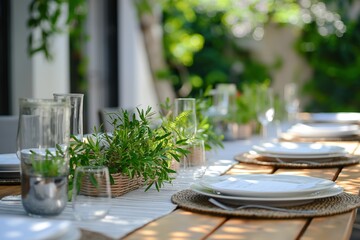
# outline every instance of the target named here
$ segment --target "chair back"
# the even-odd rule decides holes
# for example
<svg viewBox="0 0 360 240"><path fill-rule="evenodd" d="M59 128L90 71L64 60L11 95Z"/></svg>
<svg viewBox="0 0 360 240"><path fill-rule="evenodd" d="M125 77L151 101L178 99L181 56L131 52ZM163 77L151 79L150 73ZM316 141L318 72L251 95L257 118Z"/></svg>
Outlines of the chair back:
<svg viewBox="0 0 360 240"><path fill-rule="evenodd" d="M15 153L17 148L16 143L17 132L19 117L14 115L8 116L4 115L0 116L0 153Z"/></svg>

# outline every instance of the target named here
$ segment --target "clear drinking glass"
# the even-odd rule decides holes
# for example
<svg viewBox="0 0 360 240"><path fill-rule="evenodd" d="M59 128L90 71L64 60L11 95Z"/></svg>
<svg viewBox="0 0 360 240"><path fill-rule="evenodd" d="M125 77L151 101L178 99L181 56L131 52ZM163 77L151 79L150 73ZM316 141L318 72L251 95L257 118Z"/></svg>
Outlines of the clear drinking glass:
<svg viewBox="0 0 360 240"><path fill-rule="evenodd" d="M296 119L297 113L299 112L299 108L300 102L298 94L298 88L296 84L294 83L289 83L285 85L284 90L284 96L285 106L288 117L288 121L291 122L295 121Z"/></svg>
<svg viewBox="0 0 360 240"><path fill-rule="evenodd" d="M262 138L265 139L267 138L267 127L269 123L273 121L274 117L275 110L274 109L274 101L273 90L270 88L259 88L257 91L256 110L257 118L261 125L262 129Z"/></svg>
<svg viewBox="0 0 360 240"><path fill-rule="evenodd" d="M192 141L190 145L186 148L188 149L190 153L188 154L180 160L179 166L177 170L178 175L177 177L181 179L196 180L202 178L205 173L207 168L207 164L205 150L204 142L205 141L196 139Z"/></svg>
<svg viewBox="0 0 360 240"><path fill-rule="evenodd" d="M17 155L21 162L21 195L23 207L28 214L34 216L51 216L60 214L66 206L67 200L67 193L69 161L68 149L69 147L69 128L70 104L68 100L56 101L52 99L20 99L20 104L19 121L17 139Z"/></svg>
<svg viewBox="0 0 360 240"><path fill-rule="evenodd" d="M67 94L60 94L56 93L54 94L53 95L55 100L59 100L67 98L69 99L71 106L70 127L70 136L73 136L82 141L83 139L83 100L84 94L71 93Z"/></svg>
<svg viewBox="0 0 360 240"><path fill-rule="evenodd" d="M109 173L108 168L104 166L80 166L76 168L73 182L72 201L72 205L74 213L75 218L79 220L91 220L100 219L106 216L111 207L111 193Z"/></svg>
<svg viewBox="0 0 360 240"><path fill-rule="evenodd" d="M178 98L176 99L175 100L175 106L174 113L175 117L179 117L181 119L181 123L179 131L181 132L183 136L189 139L193 139L195 135L197 130L196 112L196 108L195 99L193 98Z"/></svg>

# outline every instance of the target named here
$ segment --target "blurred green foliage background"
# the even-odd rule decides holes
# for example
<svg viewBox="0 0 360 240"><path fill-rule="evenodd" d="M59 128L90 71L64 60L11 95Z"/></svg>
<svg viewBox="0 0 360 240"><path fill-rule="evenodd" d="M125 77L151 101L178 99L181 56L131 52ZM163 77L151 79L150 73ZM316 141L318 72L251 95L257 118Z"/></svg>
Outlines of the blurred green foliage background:
<svg viewBox="0 0 360 240"><path fill-rule="evenodd" d="M301 33L294 48L306 60L313 70L313 77L304 85L301 95L308 100L304 110L311 111L358 111L360 107L360 96L356 93L360 86L358 79L360 75L360 60L359 43L360 37L359 14L355 17L348 16L355 1L349 0L340 1L330 0L323 2L315 0L282 0L274 1L256 0L248 1L216 0L212 1L198 0L187 1L170 0L157 2L161 5L163 13L162 24L164 32L163 42L165 50L165 57L169 67L160 73L172 81L178 96L198 96L206 89L219 83L235 83L241 92L243 84L256 82L260 83L271 78L271 71L276 70L276 66L269 66L252 58L251 51L241 42L252 41L261 41L266 24L276 24L281 27L290 25L300 29Z"/></svg>

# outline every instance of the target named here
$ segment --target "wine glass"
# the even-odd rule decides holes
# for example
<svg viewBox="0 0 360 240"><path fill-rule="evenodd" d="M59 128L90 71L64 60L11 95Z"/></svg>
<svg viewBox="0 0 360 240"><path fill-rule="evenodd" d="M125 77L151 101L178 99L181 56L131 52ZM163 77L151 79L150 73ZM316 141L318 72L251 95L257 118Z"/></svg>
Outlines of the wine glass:
<svg viewBox="0 0 360 240"><path fill-rule="evenodd" d="M296 120L296 116L299 110L299 107L300 101L298 97L298 88L296 84L294 83L289 83L285 85L284 90L284 94L285 106L288 117L288 121L291 122L295 121Z"/></svg>
<svg viewBox="0 0 360 240"><path fill-rule="evenodd" d="M188 139L191 139L195 137L197 129L196 110L195 98L178 98L176 100L175 98L174 114L176 118L177 116L179 123L179 131L182 136Z"/></svg>
<svg viewBox="0 0 360 240"><path fill-rule="evenodd" d="M68 148L69 150L69 132L70 104L68 100L38 99L26 98L28 99L20 99L20 109L17 139L17 155L21 162L21 194L22 204L26 212L32 216L52 216L60 214L65 207L68 199L67 192L69 161Z"/></svg>
<svg viewBox="0 0 360 240"><path fill-rule="evenodd" d="M217 113L218 114L222 116L224 116L228 115L233 112L235 107L236 107L236 85L234 84L218 84L215 91L214 92L214 106L216 107Z"/></svg>
<svg viewBox="0 0 360 240"><path fill-rule="evenodd" d="M265 139L267 138L267 127L269 123L273 121L274 117L275 110L274 109L274 103L273 90L270 88L259 88L257 91L256 110L257 118L261 125L262 129L262 138Z"/></svg>

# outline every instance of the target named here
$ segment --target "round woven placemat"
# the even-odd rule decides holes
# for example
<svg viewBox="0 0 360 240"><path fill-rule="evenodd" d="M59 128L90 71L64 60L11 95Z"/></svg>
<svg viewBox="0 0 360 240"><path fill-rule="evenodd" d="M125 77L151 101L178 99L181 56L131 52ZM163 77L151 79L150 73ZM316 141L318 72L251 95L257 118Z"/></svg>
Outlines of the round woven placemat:
<svg viewBox="0 0 360 240"><path fill-rule="evenodd" d="M345 193L342 193L336 196L316 200L310 203L293 207L289 207L289 209L304 210L313 210L316 212L304 213L291 213L260 209L252 208L231 211L222 209L213 205L208 201L209 197L197 193L188 189L187 190L183 190L173 195L171 199L173 203L177 204L181 208L191 211L196 212L209 214L226 216L237 217L266 218L292 218L315 217L328 216L347 212L353 209L360 207L360 197L358 196Z"/></svg>
<svg viewBox="0 0 360 240"><path fill-rule="evenodd" d="M356 156L341 159L327 162L316 162L316 164L312 163L308 163L303 162L301 163L289 162L285 162L267 161L259 160L255 157L249 157L245 155L247 154L239 154L234 157L235 160L244 163L262 165L268 166L272 166L286 168L323 168L338 167L350 165L358 164L360 160L360 157ZM304 161L308 160L311 162L311 159L303 159Z"/></svg>

